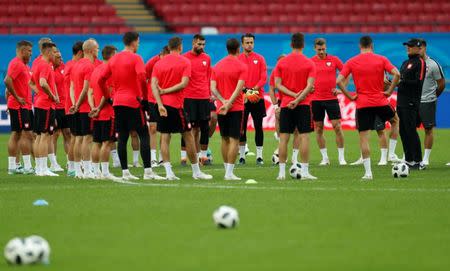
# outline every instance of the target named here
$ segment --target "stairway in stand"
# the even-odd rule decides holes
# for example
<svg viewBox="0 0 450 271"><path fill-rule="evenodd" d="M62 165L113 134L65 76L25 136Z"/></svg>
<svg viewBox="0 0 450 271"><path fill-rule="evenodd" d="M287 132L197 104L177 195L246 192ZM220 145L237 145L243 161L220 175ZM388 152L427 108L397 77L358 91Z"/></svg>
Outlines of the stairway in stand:
<svg viewBox="0 0 450 271"><path fill-rule="evenodd" d="M106 0L106 2L112 5L116 10L117 15L121 17L126 20L127 25L134 28L137 32L142 33L162 33L166 32L164 25L158 20L151 10L147 9L147 6L139 0Z"/></svg>

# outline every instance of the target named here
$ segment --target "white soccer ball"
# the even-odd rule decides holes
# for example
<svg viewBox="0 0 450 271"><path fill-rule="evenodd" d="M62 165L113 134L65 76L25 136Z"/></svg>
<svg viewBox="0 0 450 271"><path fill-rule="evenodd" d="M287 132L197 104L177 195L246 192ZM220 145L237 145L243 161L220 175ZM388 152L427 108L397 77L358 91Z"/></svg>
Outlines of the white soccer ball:
<svg viewBox="0 0 450 271"><path fill-rule="evenodd" d="M409 168L407 164L405 163L397 163L399 164L395 164L392 168L392 174L394 178L404 178L408 176L409 174Z"/></svg>
<svg viewBox="0 0 450 271"><path fill-rule="evenodd" d="M299 164L294 164L290 167L289 172L291 177L295 179L300 179L302 178L301 173L301 165Z"/></svg>
<svg viewBox="0 0 450 271"><path fill-rule="evenodd" d="M274 165L278 165L279 163L279 157L278 153L274 153L272 156L272 164Z"/></svg>
<svg viewBox="0 0 450 271"><path fill-rule="evenodd" d="M46 264L48 264L50 260L50 256L51 250L48 242L43 237L35 235L33 235L26 238L27 242L31 242L37 249L39 253L38 254L38 262Z"/></svg>
<svg viewBox="0 0 450 271"><path fill-rule="evenodd" d="M18 265L25 265L32 264L38 262L39 250L37 246L33 245L33 243L22 238L15 238L10 240L5 247L4 252L4 256L6 260L9 264Z"/></svg>
<svg viewBox="0 0 450 271"><path fill-rule="evenodd" d="M213 216L214 223L220 228L234 228L239 223L239 219L238 212L235 208L228 206L221 206L216 210L214 211Z"/></svg>

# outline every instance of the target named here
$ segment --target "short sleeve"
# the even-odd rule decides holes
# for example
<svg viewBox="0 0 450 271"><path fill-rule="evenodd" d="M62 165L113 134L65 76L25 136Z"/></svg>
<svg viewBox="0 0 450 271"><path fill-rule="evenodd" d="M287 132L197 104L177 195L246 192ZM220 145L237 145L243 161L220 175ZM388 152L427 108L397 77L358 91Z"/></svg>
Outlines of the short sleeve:
<svg viewBox="0 0 450 271"><path fill-rule="evenodd" d="M334 57L336 66L336 67L340 72L343 68L343 64L342 62L338 57Z"/></svg>
<svg viewBox="0 0 450 271"><path fill-rule="evenodd" d="M184 69L183 72L182 77L191 77L191 64L189 60L186 60L186 64Z"/></svg>
<svg viewBox="0 0 450 271"><path fill-rule="evenodd" d="M140 56L137 55L135 62L135 71L137 75L144 74L145 74L145 66L143 60Z"/></svg>
<svg viewBox="0 0 450 271"><path fill-rule="evenodd" d="M247 76L247 73L248 69L246 65L242 65L242 66L239 76L239 80L245 80Z"/></svg>
<svg viewBox="0 0 450 271"><path fill-rule="evenodd" d="M217 81L215 80L218 80L216 78L217 76L214 68L212 68L211 71L211 80Z"/></svg>
<svg viewBox="0 0 450 271"><path fill-rule="evenodd" d="M154 77L158 79L159 80L160 80L159 76L160 77L159 69L160 70L159 66L160 62L157 62L153 67L152 73L151 75L152 79Z"/></svg>
<svg viewBox="0 0 450 271"><path fill-rule="evenodd" d="M434 80L439 80L443 78L444 78L444 76L442 70L442 69L436 61L435 65L433 65L432 72L432 76Z"/></svg>
<svg viewBox="0 0 450 271"><path fill-rule="evenodd" d="M8 66L7 75L13 79L14 80L20 75L21 71L19 64L16 62L17 63L12 63Z"/></svg>
<svg viewBox="0 0 450 271"><path fill-rule="evenodd" d="M388 59L384 57L383 59L384 63L384 67L385 71L386 71L390 73L395 67Z"/></svg>
<svg viewBox="0 0 450 271"><path fill-rule="evenodd" d="M311 60L310 70L309 68L308 78L315 78L316 76L316 66Z"/></svg>
<svg viewBox="0 0 450 271"><path fill-rule="evenodd" d="M348 62L344 64L342 70L341 69L340 74L346 78L348 77L351 72L351 62Z"/></svg>
<svg viewBox="0 0 450 271"><path fill-rule="evenodd" d="M49 81L51 74L53 71L50 65L45 65L41 70L39 74L39 79L43 78L43 79L47 80L47 82Z"/></svg>
<svg viewBox="0 0 450 271"><path fill-rule="evenodd" d="M273 71L270 76L269 82L269 86L271 87L275 87L274 79L274 75L275 75Z"/></svg>
<svg viewBox="0 0 450 271"><path fill-rule="evenodd" d="M87 65L83 70L84 73L83 80L88 81L91 79L91 75L92 75L94 69L94 65Z"/></svg>

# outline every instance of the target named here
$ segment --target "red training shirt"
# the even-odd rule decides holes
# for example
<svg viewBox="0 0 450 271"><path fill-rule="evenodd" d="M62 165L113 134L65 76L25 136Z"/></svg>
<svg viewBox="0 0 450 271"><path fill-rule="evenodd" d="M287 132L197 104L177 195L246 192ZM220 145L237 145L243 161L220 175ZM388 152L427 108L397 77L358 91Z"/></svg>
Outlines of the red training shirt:
<svg viewBox="0 0 450 271"><path fill-rule="evenodd" d="M190 60L191 66L191 75L188 86L184 90L184 94L185 98L196 99L204 99L209 100L211 96L210 86L211 68L211 62L210 57L206 53L202 53L198 55L190 51L184 54L183 56Z"/></svg>
<svg viewBox="0 0 450 271"><path fill-rule="evenodd" d="M42 78L46 79L47 82L53 95L56 93L55 78L52 64L43 60L36 62L34 67L32 70L32 79L36 86L38 92L37 92L34 103L34 107L37 108L48 110L54 107L55 105L54 101L46 94L40 85L39 81L41 77Z"/></svg>
<svg viewBox="0 0 450 271"><path fill-rule="evenodd" d="M56 104L56 109L65 109L66 100L67 96L66 95L66 91L64 81L64 65L62 62L61 64L58 68L54 70L55 76L55 80L56 88L60 102L61 103Z"/></svg>
<svg viewBox="0 0 450 271"><path fill-rule="evenodd" d="M71 73L71 81L73 82L75 101L77 103L83 89L84 81L90 81L90 78L95 66L88 58L83 58L76 62L76 63L73 67ZM78 112L83 113L90 113L91 109L88 102L87 93L85 97L81 103Z"/></svg>
<svg viewBox="0 0 450 271"><path fill-rule="evenodd" d="M135 53L128 51L123 51L114 55L108 62L102 74L99 79L99 81L106 81L110 78L114 91L114 95L113 106L124 106L132 108L137 108L141 106L139 100L147 96L147 90L142 90L141 86L145 83L146 79L145 68L144 63L141 57Z"/></svg>
<svg viewBox="0 0 450 271"><path fill-rule="evenodd" d="M153 95L151 87L151 79L154 65L161 59L160 55L157 55L148 60L149 61L145 64L145 68L147 79L147 85L148 93L147 97L149 102L152 103L156 103L156 101Z"/></svg>
<svg viewBox="0 0 450 271"><path fill-rule="evenodd" d="M186 58L177 53L171 53L163 58L154 65L152 76L158 79L158 84L161 89L168 88L180 83L183 77L188 76L186 77L191 77L191 66L190 61ZM179 91L161 95L162 104L176 108L183 108L184 100L184 89Z"/></svg>
<svg viewBox="0 0 450 271"><path fill-rule="evenodd" d="M217 81L216 87L221 96L226 100L230 98L233 94L235 90L239 80L245 80L247 73L247 66L243 63L237 58L233 56L227 56L219 61L212 70L211 80ZM244 111L244 103L243 92L241 90L229 111ZM217 112L220 108L223 105L220 100L217 100Z"/></svg>
<svg viewBox="0 0 450 271"><path fill-rule="evenodd" d="M282 78L282 84L291 91L296 93L300 93L306 88L307 84L307 79L311 77L314 78L316 77L316 71L315 64L309 59L304 55L300 53L292 53L281 59L278 62L274 71L274 78ZM281 107L287 107L289 103L296 99L288 95L282 94ZM311 100L311 93L302 101L297 105L309 105Z"/></svg>
<svg viewBox="0 0 450 271"><path fill-rule="evenodd" d="M26 104L22 106L12 95L9 96L7 102L7 108L16 110L22 108L31 110L32 100L31 91L28 83L31 77L29 68L20 58L16 57L9 62L7 71L7 75L12 79L14 88L18 96L25 100Z"/></svg>
<svg viewBox="0 0 450 271"><path fill-rule="evenodd" d="M65 98L66 96L65 105L65 113L67 114L71 114L69 111L70 107L72 106L72 102L70 96L70 84L71 80L70 77L72 69L76 62L77 61L71 60L70 60L65 64L64 71L64 80Z"/></svg>
<svg viewBox="0 0 450 271"><path fill-rule="evenodd" d="M274 74L275 76L274 70L273 70L270 76L269 82L269 86L275 88L275 78ZM282 98L282 92L278 91L277 91L276 95L278 95L278 100L281 100Z"/></svg>
<svg viewBox="0 0 450 271"><path fill-rule="evenodd" d="M325 59L320 59L317 55L311 58L316 66L316 77L314 85L314 91L312 95L312 100L315 101L333 100L337 100L337 97L333 93L333 91L336 87L336 73L338 70L341 71L343 67L343 63L338 57L330 55L326 55Z"/></svg>
<svg viewBox="0 0 450 271"><path fill-rule="evenodd" d="M102 63L96 67L92 73L90 83L90 88L92 88L93 92L94 99L94 103L96 107L100 104L102 97L105 96L105 99L109 99L111 97L108 94L104 95L100 85L99 84L99 79L102 74L107 67L107 63ZM114 112L113 108L110 103L106 102L100 111L98 117L94 119L103 121L105 120L109 120L113 118Z"/></svg>
<svg viewBox="0 0 450 271"><path fill-rule="evenodd" d="M247 66L248 70L247 74L245 78L245 88L253 88L256 86L260 87L259 93L260 97L264 97L264 88L263 88L267 81L267 66L265 60L263 56L252 51L248 56L244 52L237 58L241 61Z"/></svg>
<svg viewBox="0 0 450 271"><path fill-rule="evenodd" d="M372 53L364 53L356 56L347 61L340 74L346 77L351 73L356 87L356 92L358 95L357 99L355 100L357 109L361 108L370 107L384 106L389 104L387 97L384 94L384 81L385 71L390 72L395 68L386 57Z"/></svg>

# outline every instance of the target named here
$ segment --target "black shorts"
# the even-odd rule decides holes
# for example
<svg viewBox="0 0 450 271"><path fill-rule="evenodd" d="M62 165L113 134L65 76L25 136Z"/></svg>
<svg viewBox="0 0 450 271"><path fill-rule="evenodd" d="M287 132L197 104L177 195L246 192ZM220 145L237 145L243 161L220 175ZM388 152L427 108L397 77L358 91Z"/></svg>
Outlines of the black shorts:
<svg viewBox="0 0 450 271"><path fill-rule="evenodd" d="M55 126L55 111L52 109L45 109L35 108L34 115L34 132L39 135L42 133L46 133L53 134Z"/></svg>
<svg viewBox="0 0 450 271"><path fill-rule="evenodd" d="M175 108L170 106L164 105L167 111L167 117L162 117L158 114L157 131L163 133L182 133L188 131L190 131L192 127L187 115L183 108Z"/></svg>
<svg viewBox="0 0 450 271"><path fill-rule="evenodd" d="M237 139L239 139L243 131L243 111L231 111L233 112L229 112L225 115L218 115L218 122L219 126L220 134L223 137L229 137Z"/></svg>
<svg viewBox="0 0 450 271"><path fill-rule="evenodd" d="M129 133L131 131L135 131L139 132L143 129L147 129L145 114L144 110L140 107L136 108L133 108L125 106L114 106L115 120L114 124L116 132L120 133L121 132Z"/></svg>
<svg viewBox="0 0 450 271"><path fill-rule="evenodd" d="M297 129L299 133L311 133L314 129L312 118L311 109L310 105L299 105L293 109L290 109L286 107L281 108L280 115L280 133L287 133L291 134Z"/></svg>
<svg viewBox="0 0 450 271"><path fill-rule="evenodd" d="M93 126L93 121L88 115L88 113L82 113L78 112L74 114L73 115L72 119L74 128L74 133L72 133L76 136L86 136L92 134Z"/></svg>
<svg viewBox="0 0 450 271"><path fill-rule="evenodd" d="M209 101L209 107L210 111L214 111L214 113L217 109L217 108L214 101Z"/></svg>
<svg viewBox="0 0 450 271"><path fill-rule="evenodd" d="M74 115L72 114L68 114L67 113L66 118L68 125L69 130L70 128L70 133L73 134L75 133L74 119Z"/></svg>
<svg viewBox="0 0 450 271"><path fill-rule="evenodd" d="M185 98L184 101L184 109L192 125L195 126L201 121L209 121L211 109L210 108L210 100L208 99L195 99Z"/></svg>
<svg viewBox="0 0 450 271"><path fill-rule="evenodd" d="M356 110L356 116L355 114L356 124L358 128L358 131L365 131L374 129L375 125L376 117L378 116L380 121L384 123L385 122L391 120L395 115L395 111L390 104L385 106L373 107L361 108Z"/></svg>
<svg viewBox="0 0 450 271"><path fill-rule="evenodd" d="M158 107L156 103L150 103L149 101L149 107L148 111L149 115L149 120L147 120L151 123L153 123L157 122L159 114L158 113Z"/></svg>
<svg viewBox="0 0 450 271"><path fill-rule="evenodd" d="M251 114L253 119L261 119L265 117L266 117L266 112L265 101L262 97L257 103L252 103L248 101L245 104L244 114Z"/></svg>
<svg viewBox="0 0 450 271"><path fill-rule="evenodd" d="M28 131L34 130L33 129L33 111L31 110L20 108L22 109L8 109L10 117L10 121L11 131L15 131L18 132L23 130Z"/></svg>
<svg viewBox="0 0 450 271"><path fill-rule="evenodd" d="M328 116L328 119L331 120L341 119L341 115L339 103L337 99L333 99L335 100L312 101L312 103L311 108L312 106L313 120L316 122L323 122L325 117L325 111Z"/></svg>
<svg viewBox="0 0 450 271"><path fill-rule="evenodd" d="M62 129L69 128L69 123L64 109L56 109L55 112L55 125L56 123L55 129Z"/></svg>
<svg viewBox="0 0 450 271"><path fill-rule="evenodd" d="M436 126L436 100L435 102L423 103L420 104L419 112L419 116L417 126L420 126L421 123L425 129L430 129Z"/></svg>
<svg viewBox="0 0 450 271"><path fill-rule="evenodd" d="M373 130L380 131L384 130L386 127L386 121L384 121L378 116L376 116L375 119L374 123Z"/></svg>
<svg viewBox="0 0 450 271"><path fill-rule="evenodd" d="M116 141L114 125L114 121L115 120L111 119L109 120L94 120L93 123L93 142L98 143L102 143L106 141Z"/></svg>

